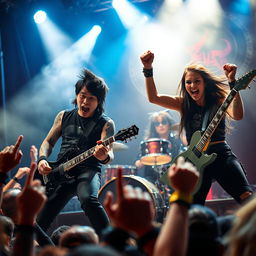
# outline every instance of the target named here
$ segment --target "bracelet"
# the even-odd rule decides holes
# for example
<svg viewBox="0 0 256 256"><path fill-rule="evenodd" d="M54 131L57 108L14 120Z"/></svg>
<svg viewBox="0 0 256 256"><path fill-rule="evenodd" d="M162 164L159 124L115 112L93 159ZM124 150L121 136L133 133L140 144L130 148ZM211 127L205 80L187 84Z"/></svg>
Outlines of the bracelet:
<svg viewBox="0 0 256 256"><path fill-rule="evenodd" d="M169 203L172 204L176 203L184 206L188 209L190 208L191 204L188 203L182 200L177 200Z"/></svg>
<svg viewBox="0 0 256 256"><path fill-rule="evenodd" d="M110 161L110 157L109 154L105 160L99 160L100 163L105 164L109 162Z"/></svg>
<svg viewBox="0 0 256 256"><path fill-rule="evenodd" d="M193 198L191 194L188 194L177 191L174 191L170 197L169 202L171 203L169 204L176 203L186 206L188 208L189 208L193 201Z"/></svg>
<svg viewBox="0 0 256 256"><path fill-rule="evenodd" d="M18 182L18 178L16 177L11 178L16 182Z"/></svg>
<svg viewBox="0 0 256 256"><path fill-rule="evenodd" d="M47 157L45 156L40 156L37 162L38 165L41 160L46 160L47 162Z"/></svg>
<svg viewBox="0 0 256 256"><path fill-rule="evenodd" d="M145 77L153 77L153 68L148 69L144 68L143 67L143 72Z"/></svg>
<svg viewBox="0 0 256 256"><path fill-rule="evenodd" d="M153 239L158 237L160 230L158 227L153 227L151 230L146 233L141 237L138 240L137 238L137 243L139 248L143 248L146 243Z"/></svg>
<svg viewBox="0 0 256 256"><path fill-rule="evenodd" d="M236 80L231 81L233 82L228 82L228 83L230 87L230 89L233 89L236 83Z"/></svg>
<svg viewBox="0 0 256 256"><path fill-rule="evenodd" d="M2 172L0 172L0 183L6 185L8 176L6 173Z"/></svg>

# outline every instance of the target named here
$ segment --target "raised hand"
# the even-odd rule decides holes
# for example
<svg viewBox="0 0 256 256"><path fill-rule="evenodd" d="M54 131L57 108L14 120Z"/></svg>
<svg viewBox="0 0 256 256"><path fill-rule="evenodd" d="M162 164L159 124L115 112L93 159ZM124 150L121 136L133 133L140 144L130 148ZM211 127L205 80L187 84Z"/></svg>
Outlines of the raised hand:
<svg viewBox="0 0 256 256"><path fill-rule="evenodd" d="M36 146L32 146L30 152L31 160L30 171L27 177L24 187L22 191L18 196L17 198L18 218L18 224L29 225L33 225L35 221L38 214L44 205L46 201L47 197L44 193L44 188L39 180L33 180L34 174L37 167L37 165L35 161L36 160L34 156L37 152Z"/></svg>
<svg viewBox="0 0 256 256"><path fill-rule="evenodd" d="M30 172L30 168L28 167L22 167L20 168L19 168L15 176L17 179L21 179L22 178Z"/></svg>
<svg viewBox="0 0 256 256"><path fill-rule="evenodd" d="M21 159L23 155L21 150L20 149L20 145L23 139L23 137L24 136L20 135L17 140L15 144L5 147L0 153L0 172L8 173L6 172L8 172L20 163Z"/></svg>
<svg viewBox="0 0 256 256"><path fill-rule="evenodd" d="M229 82L231 82L235 80L236 70L237 70L237 66L234 64L233 64L228 63L224 65L223 68L224 71L227 78L228 78Z"/></svg>
<svg viewBox="0 0 256 256"><path fill-rule="evenodd" d="M179 157L177 160L177 164L172 164L170 168L169 167L168 177L170 181L170 183L175 190L178 191L185 193L190 194L192 193L197 183L199 177L199 173L193 165L189 162L185 162L185 161L184 157Z"/></svg>
<svg viewBox="0 0 256 256"><path fill-rule="evenodd" d="M142 63L144 67L144 68L148 69L152 68L152 64L154 59L154 53L150 52L152 51L148 51L144 53L140 56L140 58Z"/></svg>
<svg viewBox="0 0 256 256"><path fill-rule="evenodd" d="M152 224L154 216L153 204L152 200L150 196L147 192L143 192L140 188L135 188L128 186L123 187L122 174L122 170L121 168L117 170L117 189L116 187L117 194L117 198L115 204L113 201L113 194L110 192L107 193L104 203L104 206L111 221L114 226L136 234L137 236L141 236L152 228Z"/></svg>

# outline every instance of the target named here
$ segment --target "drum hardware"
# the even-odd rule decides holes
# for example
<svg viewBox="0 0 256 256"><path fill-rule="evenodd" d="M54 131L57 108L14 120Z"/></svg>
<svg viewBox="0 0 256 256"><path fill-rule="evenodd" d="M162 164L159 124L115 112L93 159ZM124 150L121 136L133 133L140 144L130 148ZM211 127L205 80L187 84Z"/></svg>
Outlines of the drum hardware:
<svg viewBox="0 0 256 256"><path fill-rule="evenodd" d="M103 171L102 176L102 184L104 184L113 179L117 177L117 170L118 168L122 168L123 172L122 170L123 175L136 175L137 173L137 168L135 166L129 165L107 165Z"/></svg>
<svg viewBox="0 0 256 256"><path fill-rule="evenodd" d="M157 222L161 222L162 223L166 213L166 210L165 203L161 194L160 194L158 189L154 184L143 178L138 176L131 176L125 175L124 174L123 179L125 185L130 185L133 187L137 187L141 188L143 192L148 192L152 199L154 206L155 212L154 217ZM107 192L110 191L112 192L114 196L114 200L116 200L116 182L117 178L113 178L113 179L107 182L100 190L98 194L98 198L101 204L102 202L102 205L105 198Z"/></svg>
<svg viewBox="0 0 256 256"><path fill-rule="evenodd" d="M171 153L169 149L170 147L170 141L163 139L148 139L150 140L142 141L141 144L141 162L145 165L151 165L155 166L158 165L162 165L170 162L172 159Z"/></svg>
<svg viewBox="0 0 256 256"><path fill-rule="evenodd" d="M160 182L160 174L159 177L155 183L156 187L158 188L159 192L161 195L163 199L165 212L164 216L165 216L169 208L169 198L171 194L171 191L168 186Z"/></svg>

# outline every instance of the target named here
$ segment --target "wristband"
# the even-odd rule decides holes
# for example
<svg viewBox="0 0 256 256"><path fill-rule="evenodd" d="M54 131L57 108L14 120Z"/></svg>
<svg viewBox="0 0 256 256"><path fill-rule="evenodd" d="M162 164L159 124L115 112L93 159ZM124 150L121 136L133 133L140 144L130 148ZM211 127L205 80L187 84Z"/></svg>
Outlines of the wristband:
<svg viewBox="0 0 256 256"><path fill-rule="evenodd" d="M109 154L105 160L99 160L100 163L105 164L109 162L110 161L110 157Z"/></svg>
<svg viewBox="0 0 256 256"><path fill-rule="evenodd" d="M8 177L8 175L6 173L2 172L0 172L0 183L6 185L7 181L6 181Z"/></svg>
<svg viewBox="0 0 256 256"><path fill-rule="evenodd" d="M18 182L18 178L16 177L11 178L16 182Z"/></svg>
<svg viewBox="0 0 256 256"><path fill-rule="evenodd" d="M137 243L139 248L143 248L145 244L153 239L157 238L159 234L160 230L158 227L153 227L151 230L146 233L141 237L137 240Z"/></svg>
<svg viewBox="0 0 256 256"><path fill-rule="evenodd" d="M231 81L233 82L228 82L228 83L230 87L230 89L233 89L235 85L236 81L236 80Z"/></svg>
<svg viewBox="0 0 256 256"><path fill-rule="evenodd" d="M174 191L170 197L169 201L171 205L173 203L178 203L183 205L187 207L188 208L189 208L193 201L193 198L191 194L188 194L177 191Z"/></svg>
<svg viewBox="0 0 256 256"><path fill-rule="evenodd" d="M47 157L45 156L40 156L37 162L38 165L41 160L46 160L47 162Z"/></svg>
<svg viewBox="0 0 256 256"><path fill-rule="evenodd" d="M148 69L144 68L143 67L143 72L145 77L153 77L153 68Z"/></svg>

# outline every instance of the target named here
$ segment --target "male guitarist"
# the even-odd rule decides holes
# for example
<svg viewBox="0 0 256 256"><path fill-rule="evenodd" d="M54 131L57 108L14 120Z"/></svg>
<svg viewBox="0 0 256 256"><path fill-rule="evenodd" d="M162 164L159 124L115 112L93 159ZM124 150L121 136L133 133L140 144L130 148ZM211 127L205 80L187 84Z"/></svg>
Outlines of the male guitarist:
<svg viewBox="0 0 256 256"><path fill-rule="evenodd" d="M240 203L252 194L252 190L248 182L243 168L238 160L225 140L226 128L225 120L229 117L235 120L239 120L243 118L243 112L244 112L242 100L239 93L233 90L234 95L234 99L227 108L224 117L220 119L221 114L214 116L216 112L225 100L227 93L227 87L224 82L228 79L231 90L236 83L235 76L237 67L232 64L227 64L223 66L224 71L227 79L219 77L211 73L208 69L201 65L194 64L186 67L180 83L180 95L175 96L163 95L158 94L154 81L152 65L154 57L153 52L147 51L140 58L144 67L143 71L145 78L147 93L148 98L150 102L179 112L181 116L181 130L185 128L187 140L190 145L189 147L188 154L183 156L188 160L192 162L198 169L203 170L200 173L200 187L194 195L194 203L203 204L214 178L236 201ZM200 150L200 145L191 146L197 139L198 135L198 131L203 132L214 117L217 121L218 117L220 122L215 121L217 125L208 128L213 131L212 136L207 138L206 141L200 141L201 145L207 144L208 148L206 154L218 153L216 159L206 156L204 150Z"/></svg>
<svg viewBox="0 0 256 256"><path fill-rule="evenodd" d="M56 165L63 163L96 145L93 155L67 172L68 176L63 181L63 176L56 176L54 182L48 182L45 186L55 184L48 190L48 200L38 218L38 224L46 231L54 219L70 199L75 195L77 195L83 209L97 233L100 234L101 230L107 226L109 221L104 209L98 200L97 196L100 185L100 173L102 164L106 164L113 160L113 156L112 145L105 146L100 142L114 134L114 122L104 114L104 103L108 88L104 81L85 68L75 86L75 92L76 96L74 100L75 108L68 111L62 111L58 113L51 129L41 145L39 153L38 169L40 174L47 178L54 173L54 167L47 160L55 144L61 136L62 142Z"/></svg>

